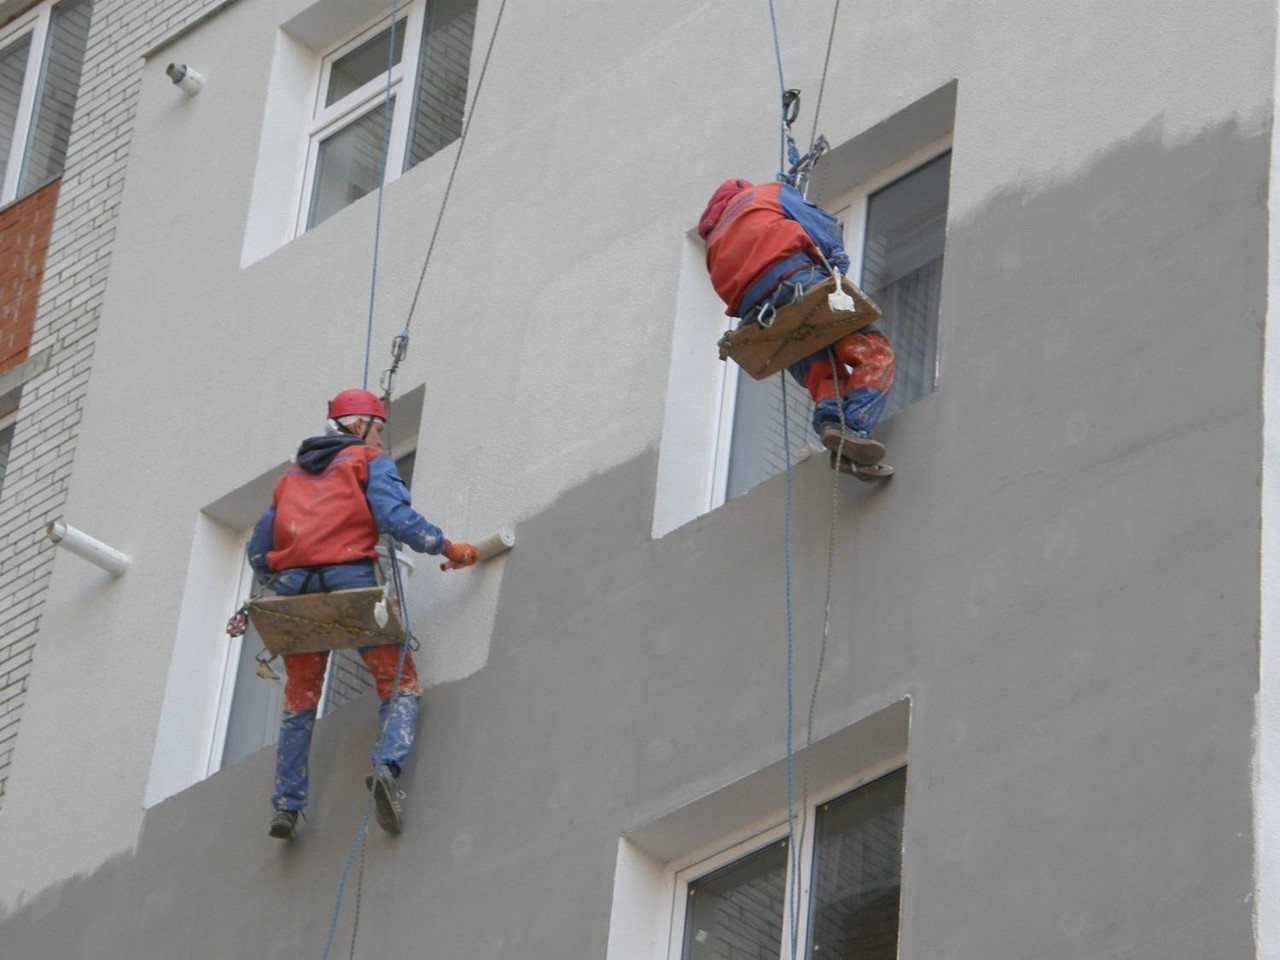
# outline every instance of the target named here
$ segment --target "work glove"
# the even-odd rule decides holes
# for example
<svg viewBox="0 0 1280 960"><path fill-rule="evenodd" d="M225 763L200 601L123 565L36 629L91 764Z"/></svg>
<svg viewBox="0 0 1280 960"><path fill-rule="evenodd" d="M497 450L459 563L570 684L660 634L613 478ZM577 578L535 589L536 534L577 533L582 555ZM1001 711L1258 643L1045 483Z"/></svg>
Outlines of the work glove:
<svg viewBox="0 0 1280 960"><path fill-rule="evenodd" d="M471 566L479 561L479 551L474 545L460 541L456 542L445 539L444 544L443 555L447 558L448 562L440 565L441 570L459 569Z"/></svg>
<svg viewBox="0 0 1280 960"><path fill-rule="evenodd" d="M248 625L248 619L246 613L242 610L235 613L228 621L226 627L226 633L233 638L241 637L246 633Z"/></svg>

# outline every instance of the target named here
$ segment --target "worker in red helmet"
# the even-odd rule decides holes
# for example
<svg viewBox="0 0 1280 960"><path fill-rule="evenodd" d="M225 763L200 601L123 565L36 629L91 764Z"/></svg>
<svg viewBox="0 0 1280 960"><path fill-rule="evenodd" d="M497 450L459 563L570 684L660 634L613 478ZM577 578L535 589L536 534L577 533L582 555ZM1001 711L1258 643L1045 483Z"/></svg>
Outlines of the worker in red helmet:
<svg viewBox="0 0 1280 960"><path fill-rule="evenodd" d="M725 181L713 193L699 221L698 232L706 246L706 263L714 287L726 304L728 315L753 323L761 313L800 300L806 291L828 279L832 268L843 275L850 266L838 221L784 182L757 184L738 178ZM894 357L887 337L874 326L856 331L788 368L793 377L807 388L814 403L812 426L824 446L841 455L842 468L867 481L883 477L875 465L885 456L885 446L868 436L883 412L894 377Z"/></svg>
<svg viewBox="0 0 1280 960"><path fill-rule="evenodd" d="M276 484L271 505L255 526L246 551L257 576L280 596L377 586L376 550L381 533L419 552L446 556L443 569L463 568L478 561L478 550L468 543L451 541L415 510L393 460L380 447L387 416L382 400L364 390L345 390L329 402L326 432L302 442L291 466ZM383 733L373 751L374 772L366 784L373 791L378 822L389 833L399 832L402 794L396 782L414 739L421 689L413 656L406 651L398 685L396 679L401 647L395 643L360 648L360 654L373 676L381 703L379 717ZM325 652L284 655L286 680L279 738L270 836L292 840L298 819L308 800L307 758L329 653Z"/></svg>

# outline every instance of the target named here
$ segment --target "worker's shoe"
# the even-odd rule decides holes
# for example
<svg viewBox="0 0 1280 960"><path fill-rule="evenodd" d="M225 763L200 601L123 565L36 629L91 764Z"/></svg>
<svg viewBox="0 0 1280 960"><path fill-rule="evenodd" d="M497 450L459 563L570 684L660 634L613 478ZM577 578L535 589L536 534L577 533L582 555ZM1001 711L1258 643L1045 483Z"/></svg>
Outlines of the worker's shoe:
<svg viewBox="0 0 1280 960"><path fill-rule="evenodd" d="M285 840L293 840L296 836L297 823L300 811L296 810L276 810L272 818L269 828L269 835L274 838Z"/></svg>
<svg viewBox="0 0 1280 960"><path fill-rule="evenodd" d="M401 803L405 795L398 787L395 771L387 764L379 764L372 775L366 777L366 787L372 791L375 805L375 813L379 826L388 834L396 834L400 832L402 824L401 815Z"/></svg>
<svg viewBox="0 0 1280 960"><path fill-rule="evenodd" d="M827 423L820 427L819 434L822 445L832 452L859 464L875 464L884 458L887 452L884 445L861 432L846 427L842 430L838 423Z"/></svg>
<svg viewBox="0 0 1280 960"><path fill-rule="evenodd" d="M890 478L894 473L894 468L886 463L860 464L833 451L830 455L831 467L844 473L849 474L864 482L873 483Z"/></svg>

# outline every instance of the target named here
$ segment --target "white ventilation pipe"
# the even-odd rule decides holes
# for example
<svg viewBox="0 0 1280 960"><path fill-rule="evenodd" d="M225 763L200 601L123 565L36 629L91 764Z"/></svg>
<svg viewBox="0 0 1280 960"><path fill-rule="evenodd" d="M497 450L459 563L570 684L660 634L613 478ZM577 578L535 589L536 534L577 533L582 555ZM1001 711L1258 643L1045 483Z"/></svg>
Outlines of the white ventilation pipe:
<svg viewBox="0 0 1280 960"><path fill-rule="evenodd" d="M202 74L185 64L170 63L166 69L166 73L174 84L188 96L193 96L199 93L204 87L206 80Z"/></svg>
<svg viewBox="0 0 1280 960"><path fill-rule="evenodd" d="M51 521L45 526L46 534L53 543L119 577L128 569L132 561L130 556L61 521Z"/></svg>

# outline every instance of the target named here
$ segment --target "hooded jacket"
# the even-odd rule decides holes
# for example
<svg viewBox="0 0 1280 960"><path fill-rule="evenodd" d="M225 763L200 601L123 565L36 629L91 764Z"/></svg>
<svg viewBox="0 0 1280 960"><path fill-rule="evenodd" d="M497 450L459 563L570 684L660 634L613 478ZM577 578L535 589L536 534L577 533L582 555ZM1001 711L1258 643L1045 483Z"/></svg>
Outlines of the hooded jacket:
<svg viewBox="0 0 1280 960"><path fill-rule="evenodd" d="M843 246L840 225L831 215L805 200L797 190L781 182L754 185L746 180L734 179L723 182L712 196L699 221L698 232L706 244L706 264L713 286L727 306L729 316L743 317L762 302L790 275L809 266L822 265L823 257L842 274L848 270L849 260Z"/></svg>
<svg viewBox="0 0 1280 960"><path fill-rule="evenodd" d="M247 548L250 563L259 574L301 567L312 567L375 559L379 533L387 533L419 552L438 554L444 549L444 534L412 508L408 492L390 456L352 436L343 434L309 438L300 445L294 463L275 485L272 507L259 519Z"/></svg>

